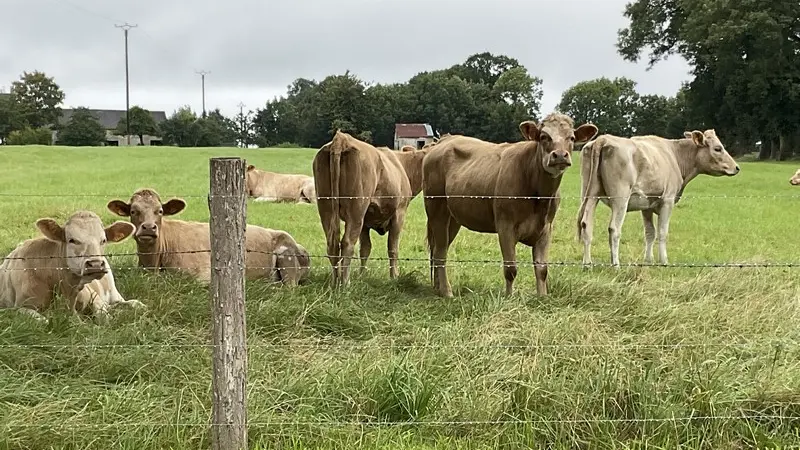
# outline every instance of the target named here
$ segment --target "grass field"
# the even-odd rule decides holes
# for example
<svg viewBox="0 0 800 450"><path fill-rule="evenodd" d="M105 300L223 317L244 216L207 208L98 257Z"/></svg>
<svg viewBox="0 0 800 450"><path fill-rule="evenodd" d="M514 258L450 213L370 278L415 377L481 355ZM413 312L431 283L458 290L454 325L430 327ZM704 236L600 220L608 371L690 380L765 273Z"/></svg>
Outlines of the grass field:
<svg viewBox="0 0 800 450"><path fill-rule="evenodd" d="M800 268L606 268L550 267L549 297L536 298L529 249L519 244L520 271L514 296L505 298L497 237L461 230L449 258L497 261L487 264L464 264L448 268L456 297L448 301L432 295L426 262L400 261L401 279L390 282L386 260L371 261L369 270L342 293L328 290L329 261L315 257L311 282L294 290L248 281L249 411L251 448L332 449L644 448L783 449L800 445ZM46 326L9 311L0 312L0 449L192 449L209 447L210 393L210 321L207 291L183 276L142 274L131 255L111 259L121 293L150 307L141 313L121 308L106 327L75 317L58 304ZM63 220L77 208L91 208L107 222L118 219L104 208L111 198L127 199L135 189L148 186L160 192L163 200L180 195L189 205L178 218L208 220L208 157L239 155L263 169L310 174L314 150L273 149L73 148L0 147L0 249L5 256L20 240L36 236L35 220L43 216ZM795 164L744 163L738 177L694 180L673 214L668 247L671 263L800 262L800 192L787 183ZM287 230L314 255L325 255L325 239L314 206L258 203L248 203L248 223ZM579 191L579 163L565 177L550 261L580 262L582 249L574 234ZM400 258L428 258L424 246L425 213L420 197L413 200L400 245ZM626 216L620 254L623 263L643 261L642 216L631 213ZM598 207L593 255L596 262L608 263L607 225L609 209ZM386 258L386 236L373 235L373 257ZM134 253L133 240L107 247L110 253ZM698 198L708 196L786 196L782 198Z"/></svg>

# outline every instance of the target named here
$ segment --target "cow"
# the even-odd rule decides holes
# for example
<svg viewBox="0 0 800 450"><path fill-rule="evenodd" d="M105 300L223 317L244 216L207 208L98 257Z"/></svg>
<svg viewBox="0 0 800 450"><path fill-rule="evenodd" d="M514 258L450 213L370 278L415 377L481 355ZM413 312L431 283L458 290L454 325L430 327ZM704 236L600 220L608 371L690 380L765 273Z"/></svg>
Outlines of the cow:
<svg viewBox="0 0 800 450"><path fill-rule="evenodd" d="M791 178L790 177L789 183L794 186L800 185L800 170L799 168Z"/></svg>
<svg viewBox="0 0 800 450"><path fill-rule="evenodd" d="M421 165L427 150L400 152L377 148L346 133L337 130L332 140L324 145L316 154L312 164L316 190L318 194L318 212L327 242L327 254L332 267L332 286L349 284L350 261L353 256L355 243L360 243L361 274L365 269L371 250L370 230L374 230L381 236L388 232L387 244L391 279L398 277L397 259L400 236L409 202L418 195L422 187ZM344 221L345 228L340 242L340 220Z"/></svg>
<svg viewBox="0 0 800 450"><path fill-rule="evenodd" d="M0 265L0 308L14 308L38 320L47 321L41 313L49 308L56 294L62 295L75 311L77 305L84 311L89 311L99 320L105 320L111 307L122 304L137 308L145 306L137 300L125 300L117 291L111 267L104 253L106 243L119 243L134 233L134 227L130 223L118 221L104 228L100 217L92 211L78 210L71 215L62 227L53 218L42 218L36 221L36 227L43 236L26 240L16 246Z"/></svg>
<svg viewBox="0 0 800 450"><path fill-rule="evenodd" d="M423 164L423 193L427 222L426 244L429 250L432 283L438 295L451 298L453 294L444 266L449 248L462 226L474 232L497 234L504 262L504 276L507 295L511 295L517 273L516 245L519 241L532 248L537 294L547 295L547 260L552 231L552 224L560 203L559 189L563 175L571 163L571 151L574 143L589 141L599 129L593 124L584 124L575 129L573 119L561 113L551 113L538 124L532 121L522 121L518 127L525 140L513 143L492 143L468 136L453 136L439 141L425 157Z"/></svg>
<svg viewBox="0 0 800 450"><path fill-rule="evenodd" d="M246 172L246 188L249 197L253 198L257 201L280 202L291 202L303 204L311 204L316 203L316 195L313 178L307 175L278 173L261 170L252 165L248 165Z"/></svg>
<svg viewBox="0 0 800 450"><path fill-rule="evenodd" d="M401 148L402 153L403 152L412 152L416 150L417 150L416 147L410 145L406 145Z"/></svg>
<svg viewBox="0 0 800 450"><path fill-rule="evenodd" d="M170 269L189 274L201 283L208 284L211 278L210 231L208 222L186 221L167 218L184 210L186 203L183 199L173 198L162 204L159 194L153 189L143 188L134 192L128 202L119 199L109 201L107 207L112 213L129 218L135 229L133 236L137 246L138 262L140 267L153 270ZM246 228L245 239L246 252L245 256L246 274L247 279L265 278L291 286L295 286L307 278L311 263L309 253L287 231L270 229L248 224Z"/></svg>
<svg viewBox="0 0 800 450"><path fill-rule="evenodd" d="M593 235L594 212L599 201L611 208L611 216L608 228L612 267L619 268L619 245L624 218L627 212L640 211L643 217L645 241L645 263L650 264L653 260L653 244L656 237L656 229L653 222L653 214L658 215L659 258L662 265L668 264L666 247L670 217L674 206L679 200L688 183L699 175L720 176L734 176L740 172L740 167L724 147L714 129L708 129L703 132L697 130L684 132L683 139L669 139L651 135L626 138L605 134L587 143L582 147L581 166L581 202L577 218L577 235L584 245L583 264L585 269L592 264L590 249Z"/></svg>

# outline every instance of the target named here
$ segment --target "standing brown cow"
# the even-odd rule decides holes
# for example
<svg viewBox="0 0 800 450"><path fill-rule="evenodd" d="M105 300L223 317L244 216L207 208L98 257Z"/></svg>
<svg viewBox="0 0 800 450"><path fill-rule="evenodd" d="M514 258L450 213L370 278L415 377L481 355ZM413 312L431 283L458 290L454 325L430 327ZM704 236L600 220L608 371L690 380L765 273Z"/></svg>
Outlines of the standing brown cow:
<svg viewBox="0 0 800 450"><path fill-rule="evenodd" d="M519 127L525 140L520 142L496 144L465 136L453 136L434 145L423 161L424 200L427 217L427 242L430 250L431 266L434 289L443 297L452 297L453 293L444 266L449 248L462 226L479 233L497 233L505 266L506 294L510 296L517 273L515 245L520 242L531 247L538 295L546 295L547 259L551 236L552 224L560 202L559 189L563 173L571 164L571 149L576 142L586 142L598 133L598 127L587 123L575 129L572 118L559 113L551 113L538 125L531 121L522 122ZM482 196L487 198L467 198L471 196ZM535 197L540 199L508 197Z"/></svg>
<svg viewBox="0 0 800 450"><path fill-rule="evenodd" d="M318 151L313 161L313 170L316 190L318 197L318 211L323 229L326 235L328 257L332 266L333 285L340 283L346 285L349 281L349 270L355 244L360 241L361 273L365 267L371 251L370 228L380 235L389 234L387 243L391 279L398 276L397 263L399 240L409 202L421 192L422 184L421 165L427 150L419 150L399 152L386 149L379 149L348 134L337 130L333 139ZM340 220L345 221L345 230L340 242Z"/></svg>

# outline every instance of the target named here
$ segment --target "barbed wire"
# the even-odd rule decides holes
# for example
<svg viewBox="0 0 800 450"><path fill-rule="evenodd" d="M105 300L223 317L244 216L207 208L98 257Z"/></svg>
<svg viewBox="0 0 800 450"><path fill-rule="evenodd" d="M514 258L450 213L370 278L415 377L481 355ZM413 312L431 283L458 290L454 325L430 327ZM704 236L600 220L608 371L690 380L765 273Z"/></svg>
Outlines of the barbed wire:
<svg viewBox="0 0 800 450"><path fill-rule="evenodd" d="M781 341L752 339L747 342L727 343L707 343L640 344L632 343L571 343L533 344L407 344L382 343L366 344L341 342L333 343L309 343L305 342L291 343L246 343L247 349L304 349L327 350L331 349L342 350L461 350L497 349L502 350L560 349L627 349L634 350L645 349L674 350L704 348L726 349L737 348L769 347L778 350L783 350L787 347L800 347L800 340ZM190 343L165 343L111 344L48 344L44 343L26 344L0 344L0 349L28 349L35 348L63 350L68 349L92 349L165 348L213 348L217 347L234 348L239 346L231 344Z"/></svg>
<svg viewBox="0 0 800 450"><path fill-rule="evenodd" d="M774 414L731 414L727 415L709 415L643 418L585 418L556 419L546 418L532 419L460 420L449 420L369 421L333 421L329 420L319 421L248 421L247 426L263 427L267 426L278 427L301 426L338 427L356 426L360 427L417 426L441 426L510 425L544 423L572 424L589 423L649 423L682 422L704 420L766 420L795 421L800 420L797 416ZM13 426L6 425L6 428L84 428L90 429L101 428L151 427L213 427L230 426L230 424L206 422L148 422L76 423L68 421L63 421L58 425L50 423L45 424L29 423L17 424Z"/></svg>
<svg viewBox="0 0 800 450"><path fill-rule="evenodd" d="M417 198L450 199L454 198L463 199L516 199L520 200L579 199L588 199L608 200L622 198L632 198L653 200L664 199L678 200L691 199L786 199L800 198L800 194L761 194L757 195L715 194L704 194L665 196L660 195L640 196L590 196L570 195L548 196L502 195L460 195L456 194L434 195L426 195L420 193L416 195L374 195L352 196L318 196L317 200L398 199L413 199ZM59 193L0 193L0 197L12 197L72 198L98 197L107 198L130 198L131 193L115 194L108 194L86 193L79 194ZM161 193L161 198L172 198L170 197L207 199L216 198L242 198L235 195L192 194L184 195ZM257 203L281 203L281 201L256 201L256 197L247 197ZM282 203L293 203L285 199Z"/></svg>

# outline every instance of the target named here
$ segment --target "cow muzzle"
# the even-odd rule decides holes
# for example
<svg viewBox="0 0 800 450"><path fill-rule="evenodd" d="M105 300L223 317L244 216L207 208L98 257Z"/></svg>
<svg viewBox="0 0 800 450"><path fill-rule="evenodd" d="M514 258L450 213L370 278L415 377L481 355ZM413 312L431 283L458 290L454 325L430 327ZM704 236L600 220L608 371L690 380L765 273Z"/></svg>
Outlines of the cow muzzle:
<svg viewBox="0 0 800 450"><path fill-rule="evenodd" d="M564 151L557 151L552 153L550 159L549 164L550 166L558 169L563 170L571 166L571 161L568 152Z"/></svg>
<svg viewBox="0 0 800 450"><path fill-rule="evenodd" d="M136 233L135 238L138 242L149 243L155 241L158 237L158 226L154 223L142 223L139 227Z"/></svg>
<svg viewBox="0 0 800 450"><path fill-rule="evenodd" d="M95 278L100 278L108 272L108 268L105 259L87 259L84 264L82 272L82 276L86 277Z"/></svg>

